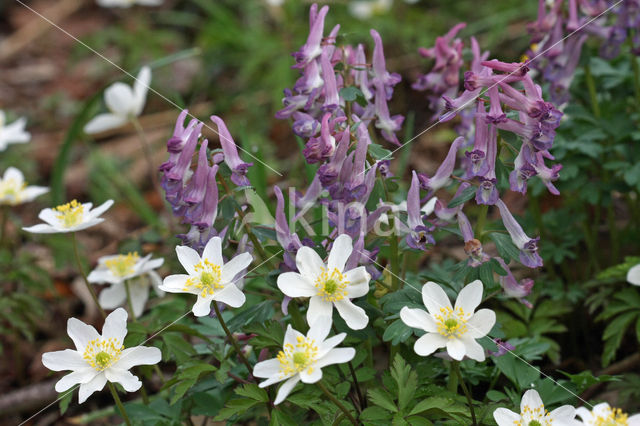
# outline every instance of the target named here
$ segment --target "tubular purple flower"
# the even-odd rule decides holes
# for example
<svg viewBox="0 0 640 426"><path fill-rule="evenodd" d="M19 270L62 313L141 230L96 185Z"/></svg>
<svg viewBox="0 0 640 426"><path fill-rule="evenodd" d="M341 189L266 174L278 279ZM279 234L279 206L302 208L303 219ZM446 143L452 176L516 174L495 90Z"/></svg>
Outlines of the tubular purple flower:
<svg viewBox="0 0 640 426"><path fill-rule="evenodd" d="M487 122L484 118L484 107L482 103L478 101L475 116L475 127L474 150L465 152L465 155L471 163L470 173L469 177L483 175L486 173L486 164L487 148L489 135L489 131Z"/></svg>
<svg viewBox="0 0 640 426"><path fill-rule="evenodd" d="M326 113L323 117L321 123L321 132L320 137L311 138L306 144L303 153L307 162L312 164L321 161L332 156L336 146L335 137L331 135L331 127L328 120L331 118L331 113Z"/></svg>
<svg viewBox="0 0 640 426"><path fill-rule="evenodd" d="M497 131L495 125L491 125L489 131L487 152L486 165L486 170L483 176L480 177L481 182L476 194L475 200L477 204L494 205L498 199L499 195L496 185L497 182L495 170L495 166L497 154Z"/></svg>
<svg viewBox="0 0 640 426"><path fill-rule="evenodd" d="M196 149L200 133L204 123L198 123L190 134L188 139L174 166L166 172L166 176L169 180L178 181L183 181L187 170L191 163L193 155Z"/></svg>
<svg viewBox="0 0 640 426"><path fill-rule="evenodd" d="M471 105L474 100L480 95L482 88L477 89L472 91L466 90L458 97L453 99L445 95L442 97L445 101L445 108L447 112L440 116L439 121L444 122L448 121L454 118L460 110L465 108Z"/></svg>
<svg viewBox="0 0 640 426"><path fill-rule="evenodd" d="M384 89L385 98L387 100L391 99L392 91L392 87L402 80L398 73L389 73L386 69L386 61L384 55L383 44L379 33L372 28L369 33L374 40L374 46L372 63L373 75L372 82L377 88L377 84L380 83Z"/></svg>
<svg viewBox="0 0 640 426"><path fill-rule="evenodd" d="M364 50L364 46L362 44L358 44L356 53L355 58L355 62L353 65L355 69L353 71L354 82L360 89L364 96L364 97L367 102L373 98L373 94L370 88L370 84L368 78L368 67Z"/></svg>
<svg viewBox="0 0 640 426"><path fill-rule="evenodd" d="M404 117L400 115L390 116L387 103L384 92L384 87L381 82L376 82L375 86L376 90L375 101L375 114L377 119L375 127L381 130L381 133L385 140L400 146L400 143L396 137L395 132L399 131L404 120Z"/></svg>
<svg viewBox="0 0 640 426"><path fill-rule="evenodd" d="M522 228L512 215L507 207L502 200L498 199L496 203L499 209L505 227L510 235L513 242L520 251L520 261L526 266L533 268L541 267L544 264L537 252L537 242L540 238L531 239L525 234Z"/></svg>
<svg viewBox="0 0 640 426"><path fill-rule="evenodd" d="M251 186L250 182L246 175L249 167L253 165L253 163L246 163L241 160L238 153L237 147L233 139L224 122L220 117L214 115L209 118L218 126L219 138L224 153L224 157L225 162L232 171L231 181L238 186Z"/></svg>
<svg viewBox="0 0 640 426"><path fill-rule="evenodd" d="M324 81L320 74L320 67L317 61L311 61L305 68L302 75L296 82L294 86L294 90L298 93L305 94L311 93L315 89L322 88Z"/></svg>
<svg viewBox="0 0 640 426"><path fill-rule="evenodd" d="M207 187L207 179L209 167L207 152L208 141L205 139L201 144L198 157L198 161L196 170L189 183L185 189L184 200L187 204L191 205L199 203L203 200Z"/></svg>
<svg viewBox="0 0 640 426"><path fill-rule="evenodd" d="M299 111L295 111L292 116L294 121L292 128L294 133L299 136L303 138L308 138L316 135L320 127L320 123L315 118L308 114Z"/></svg>
<svg viewBox="0 0 640 426"><path fill-rule="evenodd" d="M302 245L297 234L291 234L284 210L285 208L285 203L283 193L278 186L274 186L274 192L277 198L276 215L276 222L275 227L277 239L280 245L288 252L296 252Z"/></svg>
<svg viewBox="0 0 640 426"><path fill-rule="evenodd" d="M469 258L468 264L472 267L476 267L489 260L490 256L483 252L482 242L475 238L470 222L464 213L460 210L457 215L458 224L465 243L464 250Z"/></svg>
<svg viewBox="0 0 640 426"><path fill-rule="evenodd" d="M200 228L211 228L217 216L218 196L218 190L216 176L218 169L218 165L213 165L209 170L207 180L206 195L202 204L202 212L200 218L193 224Z"/></svg>
<svg viewBox="0 0 640 426"><path fill-rule="evenodd" d="M438 226L445 225L450 223L454 220L456 216L463 208L464 204L461 204L455 207L449 208L439 199L436 199L434 209L434 213L438 220L437 223ZM459 186L455 194L454 195L454 199L460 196L465 190L471 186L471 184L467 182L462 182Z"/></svg>
<svg viewBox="0 0 640 426"><path fill-rule="evenodd" d="M523 279L519 284L511 270L501 257L496 257L496 259L500 264L502 268L506 271L506 275L500 276L499 280L504 292L505 296L511 298L515 298L517 299L526 306L531 309L533 307L531 303L524 298L529 295L534 285L534 281L531 279Z"/></svg>
<svg viewBox="0 0 640 426"><path fill-rule="evenodd" d="M350 135L348 129L347 131L342 132L334 153L329 162L320 166L317 172L321 183L326 188L335 182L342 168L343 163L345 162L346 156L350 141Z"/></svg>
<svg viewBox="0 0 640 426"><path fill-rule="evenodd" d="M515 63L506 63L495 59L487 61L482 61L481 65L489 68L493 70L503 72L517 76L523 76L527 74L529 70L528 64L525 62Z"/></svg>
<svg viewBox="0 0 640 426"><path fill-rule="evenodd" d="M488 351L488 355L494 356L495 357L499 357L505 355L507 352L512 351L516 349L513 345L499 338L496 338L492 339L499 349L496 351Z"/></svg>
<svg viewBox="0 0 640 426"><path fill-rule="evenodd" d="M531 149L527 144L523 144L519 152L514 161L514 169L509 176L510 187L512 191L519 192L526 194L528 180L537 173L531 164L531 160L532 156Z"/></svg>
<svg viewBox="0 0 640 426"><path fill-rule="evenodd" d="M464 141L464 137L458 137L453 142L445 159L438 169L434 176L430 178L423 174L419 175L421 187L426 190L429 190L434 192L441 188L445 187L450 181L450 177L455 167L457 153Z"/></svg>
<svg viewBox="0 0 640 426"><path fill-rule="evenodd" d="M329 10L329 7L325 5L316 14L317 6L314 4L310 10L310 31L306 42L299 51L292 54L296 61L297 62L294 68L302 68L322 53L321 43L323 35L325 18Z"/></svg>
<svg viewBox="0 0 640 426"><path fill-rule="evenodd" d="M560 193L556 187L551 183L559 178L559 172L562 168L562 165L558 164L552 166L552 168L548 168L544 163L545 153L546 151L542 152L536 152L536 160L533 164L533 168L534 168L537 174L551 193L555 195L559 195Z"/></svg>
<svg viewBox="0 0 640 426"><path fill-rule="evenodd" d="M490 100L490 111L486 116L486 120L490 123L495 124L506 121L506 115L502 110L498 87L493 85L489 88L488 92Z"/></svg>
<svg viewBox="0 0 640 426"><path fill-rule="evenodd" d="M323 107L322 105L322 110L326 112L331 112L340 106L340 101L337 87L336 78L333 67L331 64L330 59L326 51L321 54L320 60L322 72L322 76L324 81L324 93L325 97Z"/></svg>

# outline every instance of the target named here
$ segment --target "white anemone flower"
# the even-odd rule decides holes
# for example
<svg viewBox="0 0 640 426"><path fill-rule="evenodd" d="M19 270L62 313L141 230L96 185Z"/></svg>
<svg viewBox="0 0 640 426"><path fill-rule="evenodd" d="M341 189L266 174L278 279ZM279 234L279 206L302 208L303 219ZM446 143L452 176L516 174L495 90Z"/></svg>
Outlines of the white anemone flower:
<svg viewBox="0 0 640 426"><path fill-rule="evenodd" d="M393 4L393 0L359 0L349 2L349 10L352 15L358 19L362 20L366 20L370 18L374 15L381 15L387 13L391 8Z"/></svg>
<svg viewBox="0 0 640 426"><path fill-rule="evenodd" d="M159 288L163 281L155 270L163 264L164 259L151 259L151 254L142 258L136 252L125 255L110 255L99 258L97 267L89 274L88 281L92 283L101 284L107 283L112 285L99 293L99 303L105 309L113 309L126 303L127 295L125 284L127 280L134 317L138 317L142 314L149 295L149 287L153 286L156 293L160 296L164 296L164 292Z"/></svg>
<svg viewBox="0 0 640 426"><path fill-rule="evenodd" d="M96 225L104 221L105 219L98 217L113 205L114 201L109 200L92 210L93 203L78 203L75 199L69 203L52 208L43 209L37 216L46 223L23 228L23 230L33 233L66 233L79 231Z"/></svg>
<svg viewBox="0 0 640 426"><path fill-rule="evenodd" d="M28 143L31 137L30 133L25 131L26 122L26 118L22 117L10 124L6 124L6 117L4 112L0 109L0 152L5 150L9 144Z"/></svg>
<svg viewBox="0 0 640 426"><path fill-rule="evenodd" d="M143 6L158 6L162 4L164 0L97 0L98 5L105 7L115 7L128 8L136 4Z"/></svg>
<svg viewBox="0 0 640 426"><path fill-rule="evenodd" d="M581 424L574 419L576 414L576 409L569 405L562 406L550 412L546 411L540 396L536 390L531 389L526 391L522 398L521 403L520 413L516 413L504 408L499 408L494 411L493 415L496 422L499 426L571 426Z"/></svg>
<svg viewBox="0 0 640 426"><path fill-rule="evenodd" d="M9 167L5 172L3 177L0 180L0 205L10 205L14 206L20 204L32 201L37 197L49 191L48 187L36 186L27 186L21 171L13 167Z"/></svg>
<svg viewBox="0 0 640 426"><path fill-rule="evenodd" d="M299 381L309 384L319 382L322 378L322 368L329 365L349 362L355 355L355 348L334 348L344 340L346 333L341 333L327 339L331 326L331 317L319 317L311 326L306 336L288 325L285 335L282 349L275 358L257 363L254 367L253 376L267 379L258 385L262 388L286 380L279 388L274 404L279 404L284 400Z"/></svg>
<svg viewBox="0 0 640 426"><path fill-rule="evenodd" d="M638 264L629 269L626 278L629 283L636 286L640 286L640 264Z"/></svg>
<svg viewBox="0 0 640 426"><path fill-rule="evenodd" d="M580 407L575 411L582 421L582 424L586 426L619 426L640 426L640 414L636 414L630 417L620 409L610 407L607 402L595 405L591 411L584 407Z"/></svg>
<svg viewBox="0 0 640 426"><path fill-rule="evenodd" d="M195 316L204 316L210 314L212 301L221 302L233 307L241 307L245 301L245 296L236 284L236 276L249 266L253 259L250 253L241 253L225 263L222 256L221 238L217 237L212 237L204 248L202 257L192 248L185 246L176 246L178 259L188 274L171 275L165 278L159 289L167 292L176 293L187 293L197 295L197 300L192 309Z"/></svg>
<svg viewBox="0 0 640 426"><path fill-rule="evenodd" d="M417 354L423 356L428 356L439 348L446 347L448 355L459 362L465 356L480 362L485 361L485 351L476 340L486 336L496 322L496 314L491 310L485 308L473 313L482 300L483 286L481 280L475 280L463 288L459 293L454 307L452 307L449 298L441 287L433 282L427 282L422 288L422 298L428 312L421 309L414 309L404 306L400 312L401 320L410 327L422 329L427 333L417 339L414 345L414 349Z"/></svg>
<svg viewBox="0 0 640 426"><path fill-rule="evenodd" d="M352 239L346 234L342 234L335 239L326 264L314 250L309 247L304 246L299 249L296 255L296 263L299 273L293 272L287 272L280 274L277 280L278 288L287 296L292 298L299 297L310 297L306 318L309 324L313 323L320 317L332 318L332 314L334 306L350 328L356 330L364 328L368 323L369 319L364 310L350 300L368 294L371 276L363 266L348 271L344 271L346 262L353 250Z"/></svg>
<svg viewBox="0 0 640 426"><path fill-rule="evenodd" d="M110 112L99 114L87 123L84 128L85 133L93 134L102 132L120 127L128 122L131 118L139 116L142 112L146 101L147 92L151 81L151 72L149 67L145 66L140 71L134 83L133 88L121 82L117 82L108 87L105 91L104 95L105 103Z"/></svg>
<svg viewBox="0 0 640 426"><path fill-rule="evenodd" d="M121 384L125 391L132 392L137 391L143 383L129 371L133 367L139 365L150 365L157 364L161 359L161 351L154 347L137 346L124 349L123 342L127 332L127 313L124 309L119 308L106 317L101 336L93 326L88 325L75 318L70 318L67 323L67 333L74 343L77 350L70 349L44 353L42 357L43 364L49 369L55 371L71 370L71 373L63 377L56 383L55 388L56 392L64 392L79 383L79 403L83 403L93 392L102 390L107 381Z"/></svg>

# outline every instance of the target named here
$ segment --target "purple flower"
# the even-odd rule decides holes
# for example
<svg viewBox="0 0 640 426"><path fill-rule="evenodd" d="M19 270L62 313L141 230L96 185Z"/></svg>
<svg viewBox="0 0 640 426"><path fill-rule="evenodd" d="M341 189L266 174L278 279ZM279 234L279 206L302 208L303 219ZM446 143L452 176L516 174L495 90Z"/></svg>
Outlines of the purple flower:
<svg viewBox="0 0 640 426"><path fill-rule="evenodd" d="M435 244L435 241L430 233L431 229L425 226L422 220L422 215L420 201L420 182L417 173L413 170L411 183L407 197L407 210L408 220L407 222L410 232L406 237L407 244L414 249L422 250L426 250L427 244Z"/></svg>
<svg viewBox="0 0 640 426"><path fill-rule="evenodd" d="M208 140L204 140L201 145L198 157L198 161L196 170L185 190L184 200L187 204L191 205L199 203L204 199L207 188L207 178L209 170L209 165L207 155Z"/></svg>
<svg viewBox="0 0 640 426"><path fill-rule="evenodd" d="M209 118L218 126L218 132L220 141L224 154L224 160L228 167L231 169L232 173L231 179L233 183L239 186L250 186L251 184L249 180L246 176L249 167L253 165L253 163L246 163L241 160L238 154L237 147L223 120L219 117L214 115Z"/></svg>
<svg viewBox="0 0 640 426"><path fill-rule="evenodd" d="M491 125L489 131L487 152L486 165L486 170L483 176L480 177L480 185L477 191L475 199L477 204L494 205L498 199L499 195L496 185L497 182L495 170L495 166L497 154L497 133L495 125Z"/></svg>
<svg viewBox="0 0 640 426"><path fill-rule="evenodd" d="M190 134L188 139L181 152L176 162L173 167L166 171L165 176L167 179L175 181L184 181L186 172L191 163L193 155L196 149L200 133L204 123L198 123Z"/></svg>
<svg viewBox="0 0 640 426"><path fill-rule="evenodd" d="M492 339L496 345L497 345L498 349L497 351L488 351L488 354L495 357L499 357L505 355L507 352L515 350L515 346L514 346L509 343L498 338L493 338L495 339Z"/></svg>
<svg viewBox="0 0 640 426"><path fill-rule="evenodd" d="M537 243L540 238L531 239L525 234L522 228L512 215L507 207L502 200L498 199L496 203L499 209L504 224L514 244L520 250L520 261L526 266L533 268L541 267L544 263L537 252Z"/></svg>
<svg viewBox="0 0 640 426"><path fill-rule="evenodd" d="M317 13L317 4L313 4L310 9L310 30L307 41L301 48L299 51L292 54L297 63L294 67L297 68L302 68L321 54L322 52L321 44L323 35L325 18L330 7L324 6Z"/></svg>
<svg viewBox="0 0 640 426"><path fill-rule="evenodd" d="M378 84L382 85L385 95L385 100L390 100L393 92L392 88L401 81L400 75L396 73L389 73L386 69L386 63L384 55L382 40L379 34L376 30L372 29L370 31L371 36L374 40L374 47L372 65L373 74L372 83L377 89Z"/></svg>
<svg viewBox="0 0 640 426"><path fill-rule="evenodd" d="M530 147L526 144L522 144L521 148L514 161L514 169L510 174L509 179L511 191L526 193L528 180L533 176L535 176L536 172L531 162L532 155Z"/></svg>
<svg viewBox="0 0 640 426"><path fill-rule="evenodd" d="M468 173L469 177L480 175L484 175L486 172L486 164L487 148L489 135L487 123L483 116L484 108L482 103L478 101L475 117L475 126L474 149L471 151L465 152L465 156L471 161L471 167Z"/></svg>
<svg viewBox="0 0 640 426"><path fill-rule="evenodd" d="M562 165L558 164L552 166L552 168L549 168L545 165L544 160L545 157L552 159L554 158L549 155L547 151L541 151L536 153L536 162L532 164L535 171L551 193L555 195L559 195L560 193L557 189L552 182L559 178L559 172L562 168Z"/></svg>
<svg viewBox="0 0 640 426"><path fill-rule="evenodd" d="M422 188L434 192L441 188L445 187L450 181L450 177L455 167L456 157L458 151L460 147L464 142L464 138L458 137L453 142L445 159L436 172L433 177L430 178L423 174L419 174L420 183Z"/></svg>
<svg viewBox="0 0 640 426"><path fill-rule="evenodd" d="M329 121L331 117L331 113L326 113L323 117L321 123L321 132L320 137L312 137L306 144L303 153L307 162L311 164L322 161L328 158L330 158L334 151L336 146L335 137L331 135L331 127Z"/></svg>
<svg viewBox="0 0 640 426"><path fill-rule="evenodd" d="M214 165L209 169L207 178L206 193L198 219L194 218L194 224L200 228L208 228L212 227L217 215L218 197L218 191L216 177L218 169L218 165Z"/></svg>
<svg viewBox="0 0 640 426"><path fill-rule="evenodd" d="M506 264L502 258L498 257L495 258L506 272L506 275L500 277L500 283L504 291L505 296L511 298L515 298L529 308L533 308L532 304L524 298L530 294L534 284L534 280L526 278L522 280L520 283L516 280L507 264Z"/></svg>
<svg viewBox="0 0 640 426"><path fill-rule="evenodd" d="M327 52L325 51L321 56L320 60L323 78L324 80L324 92L325 98L322 110L326 112L331 112L338 108L340 103L335 73Z"/></svg>
<svg viewBox="0 0 640 426"><path fill-rule="evenodd" d="M294 121L292 128L294 133L299 136L303 138L308 138L316 135L320 127L320 123L313 116L299 111L295 111L292 116Z"/></svg>
<svg viewBox="0 0 640 426"><path fill-rule="evenodd" d="M465 214L461 210L457 214L458 224L465 243L464 248L465 253L469 256L468 264L472 267L476 267L489 260L490 260L490 256L483 252L482 242L475 238L471 225Z"/></svg>
<svg viewBox="0 0 640 426"><path fill-rule="evenodd" d="M400 143L396 137L395 132L399 131L404 120L404 117L400 115L390 116L384 87L382 83L378 81L375 84L375 114L377 118L375 127L381 130L381 133L384 139L397 145L400 146Z"/></svg>

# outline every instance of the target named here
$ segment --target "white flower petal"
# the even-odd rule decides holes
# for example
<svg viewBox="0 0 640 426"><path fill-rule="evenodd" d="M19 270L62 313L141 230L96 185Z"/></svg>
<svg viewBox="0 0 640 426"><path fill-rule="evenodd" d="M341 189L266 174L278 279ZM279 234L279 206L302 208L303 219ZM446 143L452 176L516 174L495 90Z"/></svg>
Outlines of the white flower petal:
<svg viewBox="0 0 640 426"><path fill-rule="evenodd" d="M466 356L479 362L483 362L486 356L485 351L479 343L474 339L465 335L460 339L465 346L465 350Z"/></svg>
<svg viewBox="0 0 640 426"><path fill-rule="evenodd" d="M447 338L437 333L427 333L416 340L414 346L414 350L418 355L423 356L428 356L434 352L438 349L446 346L447 342Z"/></svg>
<svg viewBox="0 0 640 426"><path fill-rule="evenodd" d="M297 344L298 338L306 338L303 334L296 330L291 327L291 325L287 325L287 330L286 328L284 339L283 346L289 344L294 346Z"/></svg>
<svg viewBox="0 0 640 426"><path fill-rule="evenodd" d="M317 342L324 342L330 332L332 323L331 318L327 317L318 317L315 322L311 323L310 328L307 334L308 338L316 341Z"/></svg>
<svg viewBox="0 0 640 426"><path fill-rule="evenodd" d="M58 392L64 392L77 384L86 383L90 382L95 377L100 374L93 367L89 367L81 370L77 370L70 373L61 378L55 385L55 390Z"/></svg>
<svg viewBox="0 0 640 426"><path fill-rule="evenodd" d="M277 279L277 287L286 295L293 298L298 297L308 297L315 296L319 290L299 273L293 272L286 272L279 275Z"/></svg>
<svg viewBox="0 0 640 426"><path fill-rule="evenodd" d="M318 354L318 358L322 358L330 351L343 341L346 337L346 333L340 333L325 340L319 345Z"/></svg>
<svg viewBox="0 0 640 426"><path fill-rule="evenodd" d="M199 294L197 300L193 306L192 311L194 315L199 317L208 315L211 311L211 306L212 298L203 298Z"/></svg>
<svg viewBox="0 0 640 426"><path fill-rule="evenodd" d="M336 364L345 363L350 361L354 358L356 353L354 348L336 348L329 351L329 352L316 362L315 366L319 371L319 369L329 365ZM311 382L305 382L308 383L313 383Z"/></svg>
<svg viewBox="0 0 640 426"><path fill-rule="evenodd" d="M241 306L246 302L246 298L243 292L234 284L229 284L219 291L214 294L214 300L222 302L232 307L236 308Z"/></svg>
<svg viewBox="0 0 640 426"><path fill-rule="evenodd" d="M139 279L137 282L130 282L129 287L131 298L131 302L133 310L134 315L136 318L141 316L144 311L144 308L148 299L149 293L149 285L147 281L141 283Z"/></svg>
<svg viewBox="0 0 640 426"><path fill-rule="evenodd" d="M119 369L126 370L138 365L154 365L161 361L161 352L157 347L135 346L123 350L120 358L112 367Z"/></svg>
<svg viewBox="0 0 640 426"><path fill-rule="evenodd" d="M455 338L453 339L446 339L448 340L446 344L447 349L447 353L454 359L459 361L462 360L466 353L466 348L464 344L461 339Z"/></svg>
<svg viewBox="0 0 640 426"><path fill-rule="evenodd" d="M147 274L153 287L156 294L160 297L164 297L165 293L160 288L162 284L162 279L157 272L153 271L148 271Z"/></svg>
<svg viewBox="0 0 640 426"><path fill-rule="evenodd" d="M206 259L215 265L222 266L224 262L223 262L221 241L220 237L212 237L207 243L203 251L202 259Z"/></svg>
<svg viewBox="0 0 640 426"><path fill-rule="evenodd" d="M495 312L489 309L481 309L474 314L467 322L468 329L467 334L469 337L478 338L486 336L493 327L496 321L496 317Z"/></svg>
<svg viewBox="0 0 640 426"><path fill-rule="evenodd" d="M117 115L112 113L103 113L99 114L88 122L83 129L86 134L95 134L118 128L122 126L128 122L126 116Z"/></svg>
<svg viewBox="0 0 640 426"><path fill-rule="evenodd" d="M521 400L521 412L524 412L524 407L528 406L531 410L542 409L543 403L537 391L532 389L526 391Z"/></svg>
<svg viewBox="0 0 640 426"><path fill-rule="evenodd" d="M493 416L498 426L513 426L518 423L521 419L520 414L511 411L505 408L498 408L494 411Z"/></svg>
<svg viewBox="0 0 640 426"><path fill-rule="evenodd" d="M110 382L120 383L127 392L134 392L138 390L142 386L142 382L137 377L127 370L111 367L104 371L106 377Z"/></svg>
<svg viewBox="0 0 640 426"><path fill-rule="evenodd" d="M367 272L365 267L361 266L346 272L345 274L346 278L349 283L347 286L348 296L350 298L354 298L361 297L365 295L369 292L369 283L372 276Z"/></svg>
<svg viewBox="0 0 640 426"><path fill-rule="evenodd" d="M103 222L106 219L99 218L97 219L90 219L76 226L69 228L64 229L64 228L59 230L59 232L74 232L86 229L94 226Z"/></svg>
<svg viewBox="0 0 640 426"><path fill-rule="evenodd" d="M629 417L627 420L628 422L628 426L640 426L640 413Z"/></svg>
<svg viewBox="0 0 640 426"><path fill-rule="evenodd" d="M588 422L592 421L592 416L591 411L584 407L578 407L576 410L576 415L580 417L582 421L586 424L588 424Z"/></svg>
<svg viewBox="0 0 640 426"><path fill-rule="evenodd" d="M46 208L42 210L41 210L38 216L38 218L50 225L55 226L59 225L59 221L57 217L57 213L52 209L50 208Z"/></svg>
<svg viewBox="0 0 640 426"><path fill-rule="evenodd" d="M239 274L251 264L253 258L250 254L245 252L238 255L233 258L222 266L221 275L222 282L226 283L230 282Z"/></svg>
<svg viewBox="0 0 640 426"><path fill-rule="evenodd" d="M346 234L341 234L335 239L327 260L327 270L332 271L336 269L341 272L343 271L347 260L353 251L353 245L351 237Z"/></svg>
<svg viewBox="0 0 640 426"><path fill-rule="evenodd" d="M576 415L576 409L572 406L568 405L564 405L555 409L549 413L549 417L553 418L554 422L563 423L567 422L569 425Z"/></svg>
<svg viewBox="0 0 640 426"><path fill-rule="evenodd" d="M88 342L100 338L100 336L94 327L86 324L83 322L75 318L69 318L67 324L67 333L74 343L78 352L83 353Z"/></svg>
<svg viewBox="0 0 640 426"><path fill-rule="evenodd" d="M13 180L20 188L24 182L24 176L20 170L14 167L8 167L3 176L2 180Z"/></svg>
<svg viewBox="0 0 640 426"><path fill-rule="evenodd" d="M105 103L108 109L114 114L126 117L129 115L134 113L136 106L133 91L131 87L121 82L117 82L106 88L104 95Z"/></svg>
<svg viewBox="0 0 640 426"><path fill-rule="evenodd" d="M29 227L23 227L22 229L27 232L34 233L44 233L46 234L51 233L55 233L64 232L57 229L47 224L39 224Z"/></svg>
<svg viewBox="0 0 640 426"><path fill-rule="evenodd" d="M628 273L626 278L629 283L633 285L640 286L640 264L638 264L629 269Z"/></svg>
<svg viewBox="0 0 640 426"><path fill-rule="evenodd" d="M196 275L195 266L197 264L201 261L200 257L196 251L189 247L185 246L177 246L176 251L178 259L189 275Z"/></svg>
<svg viewBox="0 0 640 426"><path fill-rule="evenodd" d="M483 285L480 280L475 280L464 287L458 295L455 305L456 312L460 307L464 311L465 315L471 315L482 301Z"/></svg>
<svg viewBox="0 0 640 426"><path fill-rule="evenodd" d="M276 358L256 363L253 370L253 376L260 378L268 378L274 376L278 374L280 369L280 361Z"/></svg>
<svg viewBox="0 0 640 426"><path fill-rule="evenodd" d="M432 316L425 311L421 309L416 309L405 307L403 307L400 312L400 318L407 326L424 330L424 331L433 333L437 332L437 325L435 321Z"/></svg>
<svg viewBox="0 0 640 426"><path fill-rule="evenodd" d="M422 288L422 298L425 305L429 313L433 315L440 313L440 308L452 308L450 301L448 297L442 288L437 284L433 282L427 282Z"/></svg>
<svg viewBox="0 0 640 426"><path fill-rule="evenodd" d="M116 278L110 270L102 268L97 268L90 272L87 278L90 283L100 284L105 283L113 283Z"/></svg>
<svg viewBox="0 0 640 426"><path fill-rule="evenodd" d="M113 338L122 343L127 333L127 319L128 315L126 310L122 308L118 308L112 312L106 317L102 331L102 338L105 339Z"/></svg>
<svg viewBox="0 0 640 426"><path fill-rule="evenodd" d="M102 372L95 376L92 380L86 383L81 384L79 388L79 403L81 404L86 401L89 396L96 391L102 390L107 381L105 374Z"/></svg>
<svg viewBox="0 0 640 426"><path fill-rule="evenodd" d="M172 293L183 293L186 283L190 276L185 274L177 274L165 277L161 286L160 287L161 290Z"/></svg>
<svg viewBox="0 0 640 426"><path fill-rule="evenodd" d="M40 196L44 194L49 192L49 188L40 186L28 186L23 190L22 195L23 202L31 201Z"/></svg>
<svg viewBox="0 0 640 426"><path fill-rule="evenodd" d="M368 323L369 319L364 309L356 305L348 299L344 299L340 301L334 302L334 304L339 314L350 328L354 330L359 330L365 327Z"/></svg>
<svg viewBox="0 0 640 426"><path fill-rule="evenodd" d="M303 246L298 251L296 255L296 264L299 271L303 276L312 282L314 282L321 273L323 268L325 267L324 263L318 254L314 250L307 246Z"/></svg>
<svg viewBox="0 0 640 426"><path fill-rule="evenodd" d="M327 317L332 318L333 308L333 303L325 301L319 296L314 296L309 299L309 304L308 309L306 315L307 323L312 324L320 317Z"/></svg>
<svg viewBox="0 0 640 426"><path fill-rule="evenodd" d="M99 206L98 206L94 209L90 210L89 215L90 219L95 219L102 215L107 210L114 204L114 200L111 199L106 201ZM91 204L86 202L85 207L87 210L91 207L87 207Z"/></svg>
<svg viewBox="0 0 640 426"><path fill-rule="evenodd" d="M146 102L146 98L149 87L151 80L151 69L147 66L143 66L140 71L134 83L133 89L134 99L134 114L137 116L141 114L144 108ZM138 4L144 4L144 0L138 0Z"/></svg>
<svg viewBox="0 0 640 426"><path fill-rule="evenodd" d="M42 355L42 362L45 367L53 371L76 370L86 369L89 365L83 358L79 352L71 349L66 349L61 351L47 352Z"/></svg>
<svg viewBox="0 0 640 426"><path fill-rule="evenodd" d="M318 367L316 363L309 373L309 369L301 371L299 374L300 380L304 383L310 384L315 383L322 379L322 370Z"/></svg>
<svg viewBox="0 0 640 426"><path fill-rule="evenodd" d="M297 375L292 377L283 383L278 390L276 398L273 405L277 405L286 399L286 398L295 386L300 380L299 376Z"/></svg>

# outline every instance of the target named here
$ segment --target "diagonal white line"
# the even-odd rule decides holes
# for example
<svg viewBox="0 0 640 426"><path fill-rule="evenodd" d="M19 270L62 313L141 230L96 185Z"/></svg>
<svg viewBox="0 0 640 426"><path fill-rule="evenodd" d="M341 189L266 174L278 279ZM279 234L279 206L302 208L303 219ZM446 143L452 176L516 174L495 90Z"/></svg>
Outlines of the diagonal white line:
<svg viewBox="0 0 640 426"><path fill-rule="evenodd" d="M575 30L543 51L539 53L526 62L532 62L556 46L577 33L584 28L607 13L609 12L624 0L619 0L601 13L580 26ZM435 122L419 133L377 161L389 159L392 155L427 132L441 123L438 119ZM448 113L449 114L458 112L465 108L481 96L482 92L475 97L469 100L456 109ZM507 74L504 74L503 78L486 89L488 90L498 85L520 70L517 70ZM371 165L360 174L362 174L369 170L374 165Z"/></svg>
<svg viewBox="0 0 640 426"><path fill-rule="evenodd" d="M487 335L483 336L488 339L502 349L503 349L536 371L540 374L549 379L555 384L577 398L586 405L592 408L594 406L558 382L550 376L531 364L508 348L504 345L500 343L496 342ZM422 293L408 282L395 274L387 268L372 259L373 263L386 270L392 275L401 281L406 284L424 297ZM479 330L467 323L467 326L479 332ZM436 301L430 298L429 299L435 303ZM360 250L359 252L364 255Z"/></svg>
<svg viewBox="0 0 640 426"><path fill-rule="evenodd" d="M64 29L59 26L43 15L24 3L20 0L14 0L18 3L23 6L72 39L86 48L99 57L113 66L126 75L130 77L135 81L140 83L152 92L182 112L183 109L177 104L148 85L143 84L133 75L82 41ZM278 175L282 177L282 174L255 156L250 152L241 147L236 145L243 152ZM216 130L211 127L207 123L203 122L204 127L210 130L216 134L222 139L226 139ZM190 113L186 114L191 118L198 119Z"/></svg>
<svg viewBox="0 0 640 426"><path fill-rule="evenodd" d="M80 386L79 384L73 387L67 391L63 392L58 398L19 424L18 426L21 426L37 416L41 413L46 410ZM143 345L186 316L192 312L190 310L175 320L168 324L141 343L136 346L141 346ZM271 256L232 282L234 283L238 281L257 269L284 251L285 250L281 250ZM125 356L120 359L124 359L126 355Z"/></svg>

